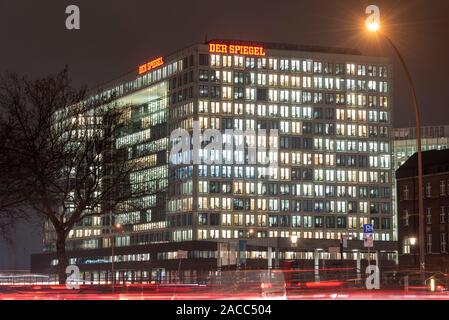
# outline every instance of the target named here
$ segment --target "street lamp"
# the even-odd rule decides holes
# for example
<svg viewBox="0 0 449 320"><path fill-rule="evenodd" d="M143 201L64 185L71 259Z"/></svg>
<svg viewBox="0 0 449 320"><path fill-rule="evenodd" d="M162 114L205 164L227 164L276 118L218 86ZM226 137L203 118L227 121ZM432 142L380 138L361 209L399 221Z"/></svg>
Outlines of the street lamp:
<svg viewBox="0 0 449 320"><path fill-rule="evenodd" d="M415 250L415 246L417 242L417 238L416 237L412 237L408 239L409 243L411 247L411 249L410 251L413 256L413 266L417 265L416 264L416 260L415 255L416 257Z"/></svg>
<svg viewBox="0 0 449 320"><path fill-rule="evenodd" d="M293 247L297 247L298 236L296 235L291 235L290 240Z"/></svg>
<svg viewBox="0 0 449 320"><path fill-rule="evenodd" d="M373 32L377 32L380 28L380 24L379 23L374 21L374 20L370 21L367 21L366 25L369 31Z"/></svg>
<svg viewBox="0 0 449 320"><path fill-rule="evenodd" d="M410 94L412 98L415 117L417 150L418 156L418 200L419 232L418 238L419 239L419 247L420 269L422 275L424 275L425 267L425 262L424 217L423 188L423 175L422 156L421 133L421 128L420 113L417 100L416 93L410 72L399 50L392 40L388 36L383 33L379 32L380 28L380 22L378 21L368 19L366 26L369 31L375 33L380 33L392 47L396 53L406 74Z"/></svg>
<svg viewBox="0 0 449 320"><path fill-rule="evenodd" d="M293 233L290 237L291 246L294 248L297 248L298 236L294 234ZM294 261L298 260L297 259L296 254L297 253L295 249L295 254ZM292 267L293 270L294 266L294 264Z"/></svg>
<svg viewBox="0 0 449 320"><path fill-rule="evenodd" d="M115 237L114 233L119 231L123 228L122 227L120 223L118 223L113 226L113 234L111 238L112 242L111 240L112 261L111 265L112 277L112 291L114 291L115 279L115 268L114 270L115 262Z"/></svg>

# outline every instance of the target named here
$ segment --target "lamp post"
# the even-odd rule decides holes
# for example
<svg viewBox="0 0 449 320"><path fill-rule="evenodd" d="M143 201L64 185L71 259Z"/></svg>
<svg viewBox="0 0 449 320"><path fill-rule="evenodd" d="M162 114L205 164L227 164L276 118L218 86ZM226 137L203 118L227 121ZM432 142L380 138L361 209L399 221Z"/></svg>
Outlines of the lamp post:
<svg viewBox="0 0 449 320"><path fill-rule="evenodd" d="M115 257L115 232L120 231L122 228L121 224L118 223L113 226L113 234L111 238L112 242L111 240L112 261L111 265L112 277L112 292L114 292L115 280Z"/></svg>
<svg viewBox="0 0 449 320"><path fill-rule="evenodd" d="M290 240L293 247L297 247L298 236L296 235L291 235Z"/></svg>
<svg viewBox="0 0 449 320"><path fill-rule="evenodd" d="M409 242L411 247L411 251L410 249L412 256L413 254L413 266L417 265L416 264L416 260L415 255L416 257L415 249L415 245L417 241L417 238L415 237L411 237L410 239L409 237Z"/></svg>
<svg viewBox="0 0 449 320"><path fill-rule="evenodd" d="M297 252L296 247L297 249L298 236L296 235L291 235L290 238L291 245L294 249L295 247L295 256L294 261L298 260L297 259L296 254Z"/></svg>
<svg viewBox="0 0 449 320"><path fill-rule="evenodd" d="M418 214L419 220L418 224L419 228L419 232L418 236L419 242L419 265L422 276L424 277L425 267L425 247L424 216L423 186L422 148L421 141L421 127L420 114L414 84L409 70L399 50L392 40L386 35L380 31L380 22L373 20L367 22L366 26L369 31L380 34L384 37L394 50L397 55L406 74L409 91L412 98L415 117L417 150L418 156Z"/></svg>

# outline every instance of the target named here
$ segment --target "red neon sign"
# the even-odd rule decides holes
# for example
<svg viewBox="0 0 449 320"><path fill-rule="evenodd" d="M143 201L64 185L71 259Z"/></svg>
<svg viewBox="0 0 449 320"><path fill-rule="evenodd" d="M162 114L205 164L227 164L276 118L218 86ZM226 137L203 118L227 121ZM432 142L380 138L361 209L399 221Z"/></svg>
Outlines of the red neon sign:
<svg viewBox="0 0 449 320"><path fill-rule="evenodd" d="M262 46L253 46L239 45L217 44L209 44L209 52L211 53L215 53L238 54L245 55L260 56L264 56L267 54Z"/></svg>
<svg viewBox="0 0 449 320"><path fill-rule="evenodd" d="M163 57L159 57L146 63L140 66L139 65L138 72L140 74L142 74L160 66L164 64Z"/></svg>

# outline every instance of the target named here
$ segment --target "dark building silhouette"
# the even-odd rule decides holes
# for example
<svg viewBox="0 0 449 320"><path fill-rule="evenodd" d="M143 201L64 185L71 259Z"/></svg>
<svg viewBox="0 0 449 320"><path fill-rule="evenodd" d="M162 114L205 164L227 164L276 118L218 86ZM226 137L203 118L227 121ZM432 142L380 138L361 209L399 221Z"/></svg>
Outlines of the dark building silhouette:
<svg viewBox="0 0 449 320"><path fill-rule="evenodd" d="M425 234L426 270L449 272L448 236L449 226L449 150L434 150L423 152L424 205L425 223ZM418 268L419 258L419 240L418 205L417 155L416 153L396 171L398 208L398 217L399 263L401 268Z"/></svg>

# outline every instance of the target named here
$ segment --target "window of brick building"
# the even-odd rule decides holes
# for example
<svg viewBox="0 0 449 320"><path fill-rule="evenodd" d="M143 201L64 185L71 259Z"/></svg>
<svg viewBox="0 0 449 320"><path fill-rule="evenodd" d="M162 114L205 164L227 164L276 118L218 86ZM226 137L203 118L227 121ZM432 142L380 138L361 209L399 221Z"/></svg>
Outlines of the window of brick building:
<svg viewBox="0 0 449 320"><path fill-rule="evenodd" d="M403 200L408 200L409 196L409 190L407 185L406 184L403 188Z"/></svg>
<svg viewBox="0 0 449 320"><path fill-rule="evenodd" d="M430 226L431 222L431 208L426 208L426 224L429 224Z"/></svg>
<svg viewBox="0 0 449 320"><path fill-rule="evenodd" d="M427 253L432 253L432 234L428 234L427 237Z"/></svg>
<svg viewBox="0 0 449 320"><path fill-rule="evenodd" d="M409 213L407 209L405 210L404 211L404 226L409 226Z"/></svg>
<svg viewBox="0 0 449 320"><path fill-rule="evenodd" d="M426 186L426 197L430 198L431 196L432 188L431 183L427 183Z"/></svg>
<svg viewBox="0 0 449 320"><path fill-rule="evenodd" d="M446 219L446 215L445 208L443 205L440 209L440 223L445 223Z"/></svg>
<svg viewBox="0 0 449 320"><path fill-rule="evenodd" d="M441 253L446 253L447 251L447 237L446 233L441 233L440 236L440 241L441 247L440 245L441 251Z"/></svg>
<svg viewBox="0 0 449 320"><path fill-rule="evenodd" d="M444 196L446 193L446 182L443 180L441 180L440 183L440 196Z"/></svg>

